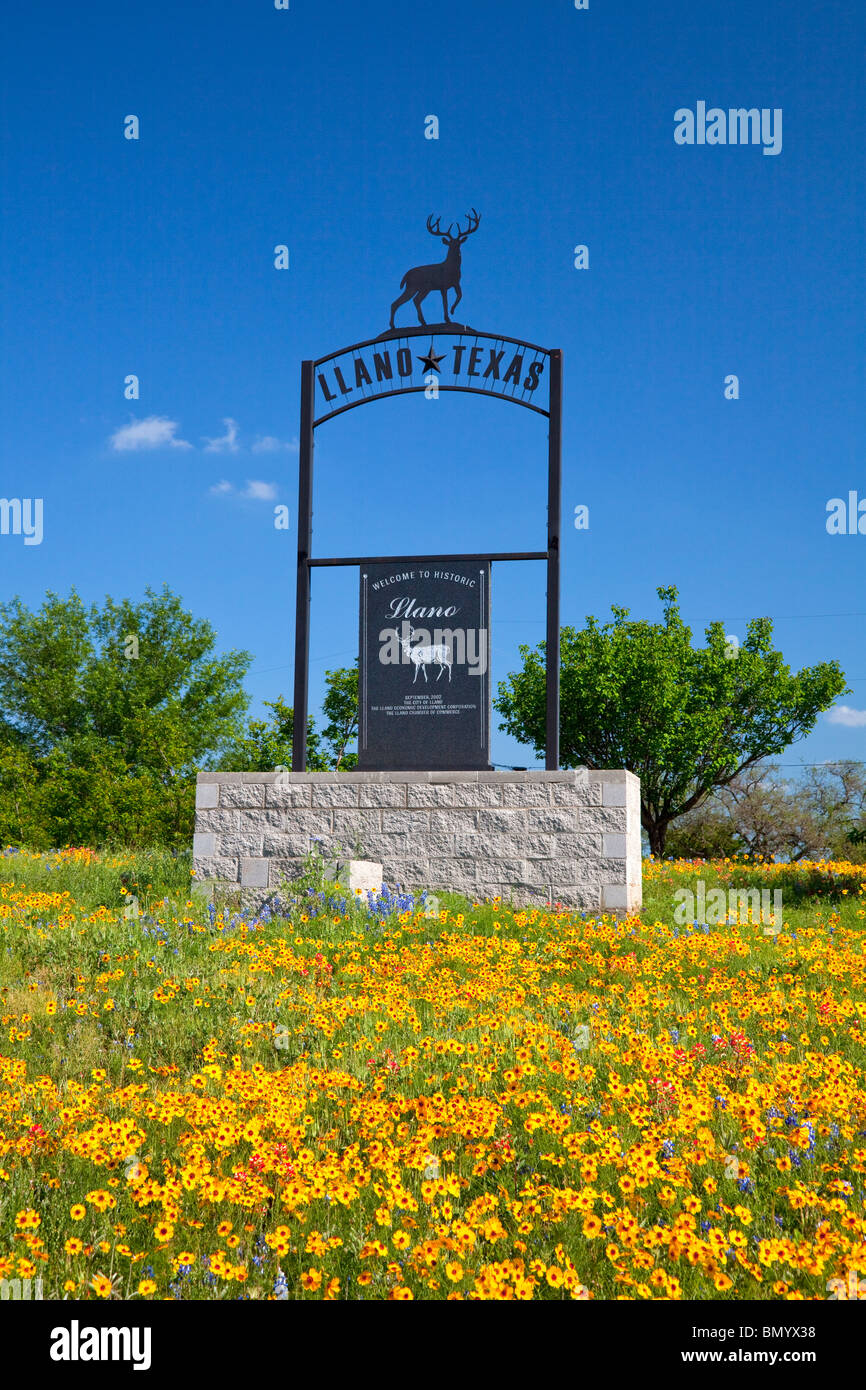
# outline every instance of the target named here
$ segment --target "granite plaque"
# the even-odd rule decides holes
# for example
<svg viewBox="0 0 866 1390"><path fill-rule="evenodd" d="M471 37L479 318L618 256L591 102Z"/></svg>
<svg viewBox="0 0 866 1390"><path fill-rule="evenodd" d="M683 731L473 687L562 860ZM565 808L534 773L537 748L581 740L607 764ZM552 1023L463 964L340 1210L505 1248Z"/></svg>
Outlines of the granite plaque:
<svg viewBox="0 0 866 1390"><path fill-rule="evenodd" d="M490 562L444 561L418 564L379 563L362 566L360 577L359 705L358 768L364 770L489 770L490 690L489 658Z"/></svg>

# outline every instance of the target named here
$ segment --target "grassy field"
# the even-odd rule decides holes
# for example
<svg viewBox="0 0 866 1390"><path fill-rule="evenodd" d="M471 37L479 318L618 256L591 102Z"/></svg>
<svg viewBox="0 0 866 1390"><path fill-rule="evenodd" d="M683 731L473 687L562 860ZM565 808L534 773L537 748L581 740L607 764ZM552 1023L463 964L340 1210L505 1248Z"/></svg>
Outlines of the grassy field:
<svg viewBox="0 0 866 1390"><path fill-rule="evenodd" d="M350 904L312 874L278 910L253 920L221 914L193 892L185 858L70 852L0 858L0 1278L40 1280L44 1298L315 1299L826 1299L866 1275L863 1175L866 1168L866 885L863 865L646 864L644 913L623 920L438 897ZM781 888L783 921L683 922L679 889Z"/></svg>

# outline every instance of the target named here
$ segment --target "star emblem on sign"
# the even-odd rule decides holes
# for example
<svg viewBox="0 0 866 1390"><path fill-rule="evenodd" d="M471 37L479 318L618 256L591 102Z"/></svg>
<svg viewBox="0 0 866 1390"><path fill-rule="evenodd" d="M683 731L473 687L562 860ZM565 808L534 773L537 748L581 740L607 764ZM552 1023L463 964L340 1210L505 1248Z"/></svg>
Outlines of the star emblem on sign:
<svg viewBox="0 0 866 1390"><path fill-rule="evenodd" d="M444 354L440 355L436 355L433 350L432 342L430 349L426 356L418 355L418 359L422 364L426 371L430 371L441 372L438 363L444 360Z"/></svg>

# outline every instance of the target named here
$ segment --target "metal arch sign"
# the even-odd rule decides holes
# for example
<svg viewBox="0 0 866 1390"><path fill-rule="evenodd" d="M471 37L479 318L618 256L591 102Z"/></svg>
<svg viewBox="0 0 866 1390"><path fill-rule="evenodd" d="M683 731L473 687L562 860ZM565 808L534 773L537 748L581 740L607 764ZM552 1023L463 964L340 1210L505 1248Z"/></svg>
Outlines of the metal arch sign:
<svg viewBox="0 0 866 1390"><path fill-rule="evenodd" d="M519 339L445 324L396 331L347 347L315 361L315 427L340 414L368 402L401 394L427 392L435 381L437 390L465 392L496 397L550 416L550 351ZM429 338L428 351L417 351Z"/></svg>
<svg viewBox="0 0 866 1390"><path fill-rule="evenodd" d="M427 230L447 247L445 260L408 269L401 283L402 294L391 304L390 328L380 335L302 364L299 448L299 488L292 770L306 771L311 573L315 566L355 566L449 564L456 571L470 562L488 566L494 560L537 560L546 561L546 769L555 771L559 765L559 623L561 486L562 353L516 338L473 329L450 318L461 298L461 247L478 228L480 216L473 208L465 229L452 223L443 234L439 219L428 218ZM374 400L431 390L435 382L435 394L453 391L494 397L529 409L548 419L548 473L547 548L542 551L413 556L312 557L313 459L315 428L336 416ZM432 646L411 650L412 657L441 657L439 679L445 669L452 679L453 654L447 644L436 645L435 635ZM427 324L421 306L431 293L441 294L444 322ZM420 326L398 330L394 322L396 310L412 299ZM449 307L448 292L456 294Z"/></svg>

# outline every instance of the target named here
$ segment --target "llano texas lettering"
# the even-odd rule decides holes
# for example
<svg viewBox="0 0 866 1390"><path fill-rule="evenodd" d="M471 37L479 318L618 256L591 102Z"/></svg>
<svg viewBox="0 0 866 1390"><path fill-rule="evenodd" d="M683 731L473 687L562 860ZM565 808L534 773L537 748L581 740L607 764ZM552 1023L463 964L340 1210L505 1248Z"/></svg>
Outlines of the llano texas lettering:
<svg viewBox="0 0 866 1390"><path fill-rule="evenodd" d="M781 108L731 108L727 110L715 107L707 108L706 102L701 100L696 103L696 112L688 108L679 108L674 115L675 124L674 139L680 145L762 144L764 155L778 155L782 149L782 122L783 112Z"/></svg>
<svg viewBox="0 0 866 1390"><path fill-rule="evenodd" d="M78 1320L73 1319L68 1327L58 1326L51 1330L50 1358L55 1361L132 1361L134 1370L148 1370L151 1365L151 1327L100 1327L90 1326L80 1327Z"/></svg>
<svg viewBox="0 0 866 1390"><path fill-rule="evenodd" d="M546 357L523 345L508 345L497 339L492 346L459 342L443 345L438 352L416 353L408 347L367 347L342 354L322 366L317 375L320 398L329 407L354 395L368 398L407 388L424 389L425 377L432 372L449 375L454 382L467 388L505 396L521 391L531 397L542 383Z"/></svg>

